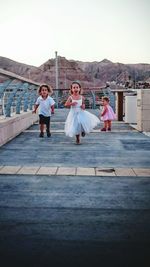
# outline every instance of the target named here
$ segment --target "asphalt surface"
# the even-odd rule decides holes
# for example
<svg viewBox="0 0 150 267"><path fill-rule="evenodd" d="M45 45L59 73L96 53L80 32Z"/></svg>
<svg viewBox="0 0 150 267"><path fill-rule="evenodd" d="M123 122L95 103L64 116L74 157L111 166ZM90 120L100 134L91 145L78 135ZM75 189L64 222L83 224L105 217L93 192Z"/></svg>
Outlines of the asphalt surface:
<svg viewBox="0 0 150 267"><path fill-rule="evenodd" d="M6 175L0 174L0 251L1 267L14 266L18 267L27 266L37 267L52 266L121 266L140 266L145 267L150 266L150 177L143 176L137 177L113 177L107 176L103 177L87 176L74 176L14 175ZM114 123L112 133L106 133L94 132L82 139L82 145L76 146L73 139L65 137L63 130L66 111L62 110L52 118L52 136L49 140L46 136L42 139L38 139L38 125L33 126L0 149L0 165L31 165L54 166L109 167L150 167L150 138L138 132L133 131L131 127L122 123Z"/></svg>

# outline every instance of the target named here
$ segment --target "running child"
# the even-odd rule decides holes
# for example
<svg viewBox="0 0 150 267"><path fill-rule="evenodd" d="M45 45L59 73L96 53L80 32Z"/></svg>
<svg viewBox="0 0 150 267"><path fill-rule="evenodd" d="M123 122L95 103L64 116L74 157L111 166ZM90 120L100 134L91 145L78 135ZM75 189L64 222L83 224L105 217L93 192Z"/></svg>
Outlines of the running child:
<svg viewBox="0 0 150 267"><path fill-rule="evenodd" d="M51 111L55 110L54 109L54 106L55 102L51 96L48 95L53 93L51 92L53 92L51 87L45 84L43 84L39 87L38 94L39 92L39 97L38 97L34 107L33 113L36 113L37 108L39 107L39 119L40 129L40 133L39 137L44 137L44 126L46 125L47 138L51 136L50 129L50 123Z"/></svg>
<svg viewBox="0 0 150 267"><path fill-rule="evenodd" d="M102 97L102 105L103 107L101 115L101 119L104 123L104 127L100 130L103 131L107 131L105 130L111 131L111 124L112 120L115 120L116 119L116 115L113 110L111 106L109 105L109 101L110 102L108 97L107 96L103 96L105 97Z"/></svg>
<svg viewBox="0 0 150 267"><path fill-rule="evenodd" d="M65 123L65 132L67 136L72 137L76 136L76 144L80 144L80 135L84 138L85 134L91 132L95 126L97 126L100 122L98 118L94 115L87 111L85 111L85 107L84 98L81 94L81 85L79 81L75 81L73 82L72 82L70 91L71 95L68 98L65 104L66 107L70 107L70 110L67 119Z"/></svg>

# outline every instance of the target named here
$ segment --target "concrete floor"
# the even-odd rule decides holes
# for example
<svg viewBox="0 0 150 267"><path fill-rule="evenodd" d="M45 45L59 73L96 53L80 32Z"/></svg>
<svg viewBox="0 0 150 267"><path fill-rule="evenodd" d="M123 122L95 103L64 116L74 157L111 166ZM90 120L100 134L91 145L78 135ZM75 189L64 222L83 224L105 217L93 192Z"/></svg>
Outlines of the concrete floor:
<svg viewBox="0 0 150 267"><path fill-rule="evenodd" d="M42 175L0 174L0 258L3 266L30 266L35 267L54 266L121 266L139 266L146 267L150 265L150 178L142 173L137 176L124 176L114 177L109 175L101 176L75 175ZM15 166L25 166L76 167L129 168L150 169L150 138L138 132L133 131L131 127L122 123L114 123L112 133L100 133L96 131L82 139L82 145L78 146L74 144L74 139L66 138L63 132L64 122L67 111L59 110L52 119L52 127L53 133L50 139L46 138L38 139L38 124L32 127L7 144L0 148L0 165Z"/></svg>

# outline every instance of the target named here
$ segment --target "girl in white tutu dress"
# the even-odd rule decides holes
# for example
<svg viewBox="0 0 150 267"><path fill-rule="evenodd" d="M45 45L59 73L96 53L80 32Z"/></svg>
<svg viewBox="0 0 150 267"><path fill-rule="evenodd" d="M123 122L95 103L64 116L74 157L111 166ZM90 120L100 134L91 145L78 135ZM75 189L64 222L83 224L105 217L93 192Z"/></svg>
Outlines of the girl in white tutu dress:
<svg viewBox="0 0 150 267"><path fill-rule="evenodd" d="M65 104L66 107L70 107L70 111L68 115L67 119L65 123L65 132L67 136L72 137L76 136L76 144L80 144L80 135L82 135L84 137L86 133L89 133L94 127L100 123L99 118L94 115L86 111L85 112L85 108L84 99L82 95L81 97L81 86L79 82L78 81L74 81L71 85L71 95L67 100Z"/></svg>
<svg viewBox="0 0 150 267"><path fill-rule="evenodd" d="M101 119L104 123L104 127L100 130L103 131L107 131L105 130L111 131L111 124L112 120L116 120L116 115L113 110L111 106L109 105L109 101L110 102L108 97L106 96L105 95L102 99L103 110L102 111L101 115Z"/></svg>

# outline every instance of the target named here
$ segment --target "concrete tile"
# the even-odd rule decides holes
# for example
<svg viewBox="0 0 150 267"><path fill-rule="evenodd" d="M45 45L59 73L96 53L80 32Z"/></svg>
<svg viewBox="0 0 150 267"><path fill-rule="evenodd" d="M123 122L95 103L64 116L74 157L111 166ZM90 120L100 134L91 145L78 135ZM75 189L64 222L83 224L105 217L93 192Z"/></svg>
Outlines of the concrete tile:
<svg viewBox="0 0 150 267"><path fill-rule="evenodd" d="M21 167L22 166L2 166L4 167L0 169L0 174L16 174Z"/></svg>
<svg viewBox="0 0 150 267"><path fill-rule="evenodd" d="M82 175L95 176L95 169L93 168L83 168L79 167L78 169L77 167L77 175Z"/></svg>
<svg viewBox="0 0 150 267"><path fill-rule="evenodd" d="M29 166L23 166L18 172L18 174L30 174L34 175L38 172L39 168L39 166L35 167Z"/></svg>
<svg viewBox="0 0 150 267"><path fill-rule="evenodd" d="M40 168L37 173L37 175L55 175L57 170L57 167L40 167Z"/></svg>
<svg viewBox="0 0 150 267"><path fill-rule="evenodd" d="M133 168L133 169L137 176L146 176L150 177L150 168Z"/></svg>
<svg viewBox="0 0 150 267"><path fill-rule="evenodd" d="M116 176L115 171L113 171L113 168L96 168L96 176Z"/></svg>
<svg viewBox="0 0 150 267"><path fill-rule="evenodd" d="M56 175L75 175L76 169L77 168L71 167L59 167L57 171Z"/></svg>
<svg viewBox="0 0 150 267"><path fill-rule="evenodd" d="M115 168L115 172L117 176L136 176L135 172L130 168Z"/></svg>

